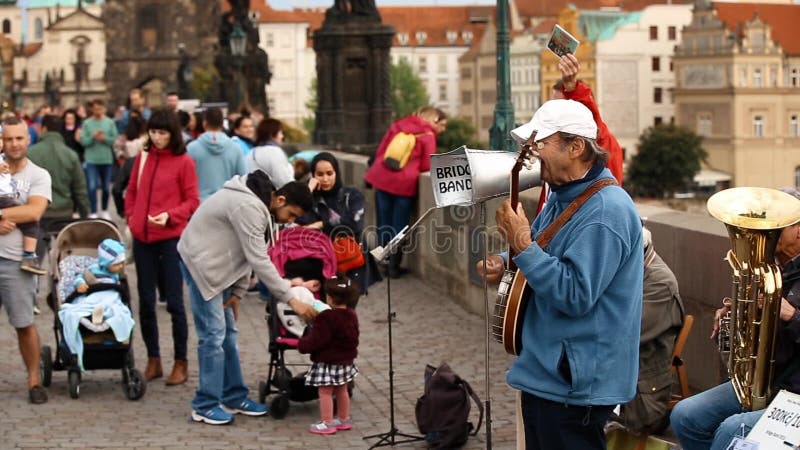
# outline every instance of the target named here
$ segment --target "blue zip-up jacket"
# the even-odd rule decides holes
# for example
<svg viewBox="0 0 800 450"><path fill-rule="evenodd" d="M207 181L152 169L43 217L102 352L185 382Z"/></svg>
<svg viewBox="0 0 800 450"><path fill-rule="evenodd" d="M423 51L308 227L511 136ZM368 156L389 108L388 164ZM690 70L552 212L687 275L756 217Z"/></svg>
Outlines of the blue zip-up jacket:
<svg viewBox="0 0 800 450"><path fill-rule="evenodd" d="M638 374L638 356L643 288L643 251L641 222L634 204L626 192L618 186L609 186L602 189L588 200L558 232L543 251L535 242L515 257L514 261L526 278L533 291L525 312L522 336L522 352L507 373L507 382L513 387L544 399L577 406L623 404L633 398ZM532 237L537 236L579 195L595 180L614 177L608 169L592 170L586 178L554 189L545 207L532 224Z"/></svg>
<svg viewBox="0 0 800 450"><path fill-rule="evenodd" d="M198 180L201 202L219 190L225 182L237 175L247 175L247 169L244 157L237 144L222 131L208 131L201 135L187 146L187 153L194 159Z"/></svg>

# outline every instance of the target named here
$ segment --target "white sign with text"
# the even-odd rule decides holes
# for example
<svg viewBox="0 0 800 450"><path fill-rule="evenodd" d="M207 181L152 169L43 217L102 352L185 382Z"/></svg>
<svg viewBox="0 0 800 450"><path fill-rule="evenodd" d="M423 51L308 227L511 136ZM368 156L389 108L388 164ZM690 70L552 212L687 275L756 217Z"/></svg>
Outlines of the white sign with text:
<svg viewBox="0 0 800 450"><path fill-rule="evenodd" d="M782 389L765 410L761 417L747 436L747 440L758 443L760 449L783 449L800 448L800 395L794 394Z"/></svg>

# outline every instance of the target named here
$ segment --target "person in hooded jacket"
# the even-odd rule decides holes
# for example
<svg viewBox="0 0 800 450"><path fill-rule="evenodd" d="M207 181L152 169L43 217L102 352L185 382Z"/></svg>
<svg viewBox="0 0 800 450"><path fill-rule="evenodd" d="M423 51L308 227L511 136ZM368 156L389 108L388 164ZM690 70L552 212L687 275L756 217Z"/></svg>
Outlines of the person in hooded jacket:
<svg viewBox="0 0 800 450"><path fill-rule="evenodd" d="M227 424L233 420L233 413L259 417L267 413L267 407L248 398L249 389L244 383L237 346L238 334L236 323L239 301L246 293L251 269L263 281L277 301L286 303L300 316L307 320L313 319L317 314L313 307L294 297L291 288L292 282L281 277L268 255L268 250L275 242L277 223L291 223L311 207L311 195L306 185L294 181L276 190L265 173L259 170L244 176L236 176L226 182L222 188L202 203L182 235L178 247L187 284L198 341L199 385L191 404L192 420L213 425ZM213 238L209 240L209 230L213 230Z"/></svg>
<svg viewBox="0 0 800 450"><path fill-rule="evenodd" d="M225 182L236 175L245 175L247 171L243 155L238 145L223 132L223 114L219 108L213 107L204 111L203 120L203 126L206 131L195 140L188 145L188 153L194 161L199 183L200 199L203 201L222 187Z"/></svg>
<svg viewBox="0 0 800 450"><path fill-rule="evenodd" d="M199 204L198 180L193 159L186 154L177 115L168 109L158 109L153 111L148 123L149 146L137 155L125 196L125 209L127 221L133 237L134 258L138 280L139 316L142 333L147 349L148 359L145 377L148 381L163 375L159 345L155 293L159 272L163 278L167 309L171 316L174 353L174 364L172 372L166 381L167 385L185 384L188 376L187 357L188 330L184 303L180 259L177 248L179 238Z"/></svg>
<svg viewBox="0 0 800 450"><path fill-rule="evenodd" d="M376 218L378 229L378 240L380 245L385 245L402 229L409 224L414 201L418 194L418 186L419 174L430 171L430 158L436 151L436 136L445 129L447 122L446 114L438 108L430 107L423 107L412 115L395 121L381 140L373 161L365 176L365 181L376 189ZM392 170L383 162L387 148L394 137L401 132L412 134L416 136L415 146L405 166L399 171ZM400 267L402 255L398 253L392 256L389 266L389 276L395 277L402 274Z"/></svg>

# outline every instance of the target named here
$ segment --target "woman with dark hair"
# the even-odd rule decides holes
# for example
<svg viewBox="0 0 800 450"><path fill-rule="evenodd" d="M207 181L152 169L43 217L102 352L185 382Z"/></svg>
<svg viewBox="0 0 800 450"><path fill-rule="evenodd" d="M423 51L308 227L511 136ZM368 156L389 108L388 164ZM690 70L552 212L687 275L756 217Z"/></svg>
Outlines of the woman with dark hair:
<svg viewBox="0 0 800 450"><path fill-rule="evenodd" d="M174 385L185 383L188 377L187 356L187 323L183 297L183 283L177 246L178 241L192 214L199 205L198 181L193 160L186 152L177 115L168 109L158 109L153 111L147 125L149 143L136 158L125 196L125 213L134 240L133 247L138 280L139 308L139 318L148 355L148 363L144 377L149 380L163 376L160 356L156 309L156 285L160 274L164 282L164 292L168 311L172 318L172 331L174 351L174 366L165 384Z"/></svg>
<svg viewBox="0 0 800 450"><path fill-rule="evenodd" d="M81 124L82 120L78 115L76 109L67 109L62 115L62 129L59 131L64 139L64 143L78 154L81 164L84 160L84 147L80 144L81 130Z"/></svg>
<svg viewBox="0 0 800 450"><path fill-rule="evenodd" d="M334 244L341 266L347 238L356 246L360 243L364 225L365 202L363 193L356 187L344 186L340 173L338 161L335 156L327 152L323 152L316 155L311 161L311 173L312 177L309 183L314 201L311 209L296 222L311 228L318 229L330 237ZM363 292L374 280L366 280L366 263L348 270L346 275L356 281ZM376 269L372 273L379 276Z"/></svg>
<svg viewBox="0 0 800 450"><path fill-rule="evenodd" d="M259 124L256 130L256 141L258 146L253 148L246 156L245 160L249 171L262 170L267 174L275 187L279 188L288 183L295 180L293 167L281 146L284 136L282 123L278 120L273 118L265 118Z"/></svg>
<svg viewBox="0 0 800 450"><path fill-rule="evenodd" d="M255 145L254 141L256 134L255 125L252 118L248 115L241 115L233 122L233 134L232 139L239 145L242 150L243 155L247 156Z"/></svg>

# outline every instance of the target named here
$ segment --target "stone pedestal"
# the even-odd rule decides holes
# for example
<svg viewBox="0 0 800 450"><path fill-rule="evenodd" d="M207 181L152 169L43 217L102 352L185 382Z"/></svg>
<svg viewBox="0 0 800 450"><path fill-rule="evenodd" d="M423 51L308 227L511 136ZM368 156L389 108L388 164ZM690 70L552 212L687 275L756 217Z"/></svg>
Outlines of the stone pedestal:
<svg viewBox="0 0 800 450"><path fill-rule="evenodd" d="M345 149L364 147L374 149L390 125L392 117L390 82L390 47L395 32L393 27L381 23L379 18L348 15L344 17L327 17L321 28L314 33L314 47L317 59L318 101L314 143Z"/></svg>

